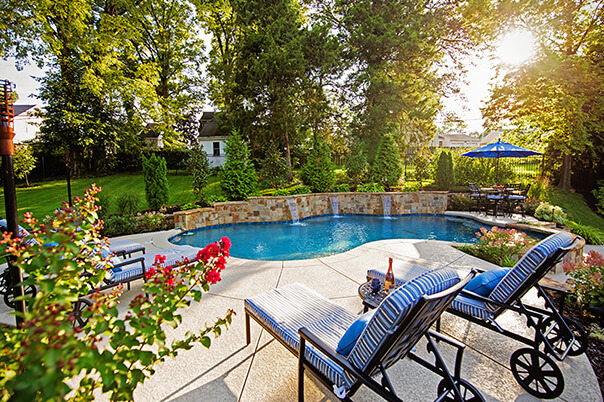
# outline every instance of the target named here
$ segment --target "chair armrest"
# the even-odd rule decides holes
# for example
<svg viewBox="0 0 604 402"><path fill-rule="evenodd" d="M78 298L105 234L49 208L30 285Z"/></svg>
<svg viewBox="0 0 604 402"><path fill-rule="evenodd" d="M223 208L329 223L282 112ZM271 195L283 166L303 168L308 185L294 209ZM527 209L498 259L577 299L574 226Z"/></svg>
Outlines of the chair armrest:
<svg viewBox="0 0 604 402"><path fill-rule="evenodd" d="M300 336L302 342L303 339L312 345L323 353L328 357L333 360L344 368L352 370L356 370L348 361L345 357L336 351L319 338L313 333L305 327L300 328L298 332Z"/></svg>

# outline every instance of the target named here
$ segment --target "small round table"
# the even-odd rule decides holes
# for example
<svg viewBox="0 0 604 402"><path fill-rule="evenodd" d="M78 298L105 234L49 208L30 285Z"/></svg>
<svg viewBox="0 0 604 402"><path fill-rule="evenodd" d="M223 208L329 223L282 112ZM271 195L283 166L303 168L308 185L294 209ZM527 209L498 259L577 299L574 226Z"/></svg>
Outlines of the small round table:
<svg viewBox="0 0 604 402"><path fill-rule="evenodd" d="M389 296L385 291L384 285L383 281L380 281L380 290L377 292L373 292L371 280L364 283L359 286L358 291L359 295L362 300L364 308L364 312L366 312L370 309L378 308L377 307L385 297ZM396 289L396 285L392 290Z"/></svg>

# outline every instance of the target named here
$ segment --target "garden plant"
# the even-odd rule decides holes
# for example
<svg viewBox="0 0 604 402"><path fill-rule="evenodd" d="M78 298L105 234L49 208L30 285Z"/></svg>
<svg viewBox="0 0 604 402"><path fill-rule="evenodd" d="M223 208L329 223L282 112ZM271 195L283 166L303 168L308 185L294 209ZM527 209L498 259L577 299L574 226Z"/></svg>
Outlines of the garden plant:
<svg viewBox="0 0 604 402"><path fill-rule="evenodd" d="M514 265L527 250L535 244L535 241L527 236L526 233L518 231L515 229L504 229L494 226L490 231L483 227L476 234L478 242L474 244L466 246L458 247L463 251L485 260L504 267L510 267Z"/></svg>
<svg viewBox="0 0 604 402"><path fill-rule="evenodd" d="M584 257L582 261L578 263L566 262L563 267L566 274L571 277L566 281L571 285L573 293L576 297L580 305L584 308L591 306L604 307L604 257L599 253L591 249Z"/></svg>
<svg viewBox="0 0 604 402"><path fill-rule="evenodd" d="M219 280L229 254L230 242L228 238L209 244L199 252L195 261L183 261L173 266L160 267L166 258L158 254L154 265L146 271L142 292L133 298L125 313L117 310L121 286L105 292L94 291L102 282L107 273L108 262L99 252L105 245L105 239L100 237L95 194L100 190L94 186L80 199L76 199L74 209L64 207L56 214L53 231L27 213L23 222L40 244L27 246L19 239L12 239L5 233L2 242L16 259L16 263L29 277L25 283L38 286L39 291L34 300L27 300L27 311L20 316L24 323L19 327L4 327L0 335L0 399L30 401L94 400L99 392L107 393L110 400L132 400L135 389L152 375L156 365L197 344L210 348L212 334L217 337L231 322L234 312L229 310L212 324L201 324L197 330L178 336L168 343L167 336L182 323L182 310L201 300L203 293ZM82 315L87 324L77 319L72 305L91 291L92 304Z"/></svg>

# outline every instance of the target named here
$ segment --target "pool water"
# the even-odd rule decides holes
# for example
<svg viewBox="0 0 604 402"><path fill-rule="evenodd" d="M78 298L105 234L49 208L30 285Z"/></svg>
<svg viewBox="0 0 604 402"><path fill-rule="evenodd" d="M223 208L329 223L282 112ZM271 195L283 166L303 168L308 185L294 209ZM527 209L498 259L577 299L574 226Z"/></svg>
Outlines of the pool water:
<svg viewBox="0 0 604 402"><path fill-rule="evenodd" d="M476 242L475 233L485 225L471 219L437 215L403 215L391 217L360 215L347 215L339 217L327 216L312 217L302 220L298 223L286 222L224 225L184 232L171 238L171 242L180 245L186 244L202 248L207 244L218 240L227 235L232 241L231 255L240 258L258 260L293 260L323 257L347 251L366 243L378 240L393 239L426 239L470 243Z"/></svg>

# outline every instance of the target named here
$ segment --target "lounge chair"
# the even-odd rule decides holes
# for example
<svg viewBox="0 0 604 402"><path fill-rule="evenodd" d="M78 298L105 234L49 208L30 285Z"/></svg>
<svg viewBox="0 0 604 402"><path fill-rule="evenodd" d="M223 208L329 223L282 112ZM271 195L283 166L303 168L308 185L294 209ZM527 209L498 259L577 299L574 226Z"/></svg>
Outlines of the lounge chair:
<svg viewBox="0 0 604 402"><path fill-rule="evenodd" d="M400 359L408 357L444 378L438 386L438 396L450 400L483 399L474 387L461 378L461 362L464 345L442 335L428 330L471 278L473 274L461 281L454 270L442 268L424 274L408 282L386 297L378 307L360 317L352 313L304 286L296 283L261 294L245 300L246 326L246 343L250 344L250 316L295 355L299 358L298 389L298 400L304 400L304 371L310 372L340 398L347 400L364 384L386 400L400 401L385 371ZM436 344L440 341L452 345L458 350L454 371L450 373L439 353ZM412 350L422 336L426 337L429 350L433 352L434 364L419 357ZM381 383L372 378L379 374Z"/></svg>
<svg viewBox="0 0 604 402"><path fill-rule="evenodd" d="M131 255L140 252L143 254L146 252L145 247L139 243L128 240L114 240L109 242L109 250L111 254L116 256L125 258L127 254L129 258L133 256Z"/></svg>
<svg viewBox="0 0 604 402"><path fill-rule="evenodd" d="M561 232L550 236L535 246L511 269L497 269L479 274L454 300L448 312L504 335L531 347L518 349L512 354L510 363L513 374L518 383L530 394L539 398L557 398L563 391L564 385L563 375L554 360L562 361L568 356L581 355L587 348L588 337L579 324L561 315L547 295L546 291L561 291L538 284L540 280L563 258L565 254L577 245L581 238ZM510 330L504 329L495 321L506 310L513 311L525 317L528 327L534 328L534 338L528 338ZM539 296L544 299L545 309L523 304L521 298L534 286L537 290Z"/></svg>

